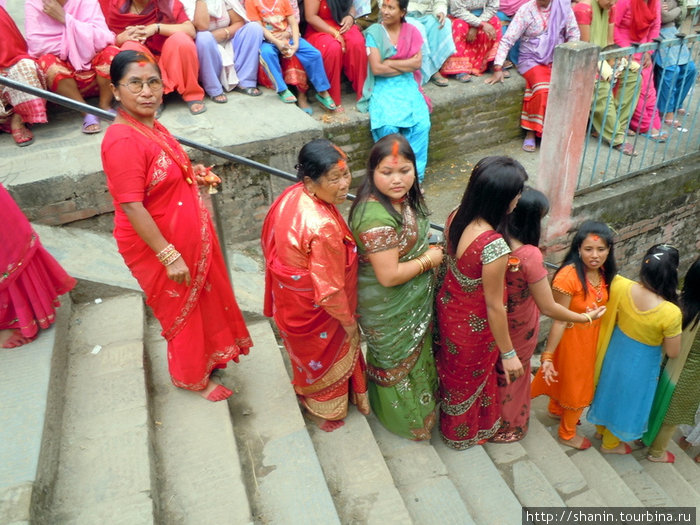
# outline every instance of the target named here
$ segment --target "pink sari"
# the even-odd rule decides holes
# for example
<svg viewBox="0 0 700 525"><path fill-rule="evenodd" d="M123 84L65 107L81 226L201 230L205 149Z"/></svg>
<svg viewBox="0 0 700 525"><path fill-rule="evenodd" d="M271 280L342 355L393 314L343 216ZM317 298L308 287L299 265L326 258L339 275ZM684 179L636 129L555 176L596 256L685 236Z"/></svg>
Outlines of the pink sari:
<svg viewBox="0 0 700 525"><path fill-rule="evenodd" d="M22 336L32 339L37 335L39 328L48 328L55 320L55 309L61 305L57 297L73 289L76 282L42 246L36 233L7 190L0 183L0 223L13 226L0 229L0 317L0 329L18 329Z"/></svg>

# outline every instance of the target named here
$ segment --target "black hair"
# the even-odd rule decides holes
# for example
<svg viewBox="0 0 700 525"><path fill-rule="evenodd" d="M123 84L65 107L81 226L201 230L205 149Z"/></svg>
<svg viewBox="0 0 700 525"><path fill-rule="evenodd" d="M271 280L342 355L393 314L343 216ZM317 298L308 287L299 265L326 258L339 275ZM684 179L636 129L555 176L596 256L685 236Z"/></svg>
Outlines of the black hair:
<svg viewBox="0 0 700 525"><path fill-rule="evenodd" d="M679 254L677 249L667 244L657 244L648 249L643 258L639 274L640 283L646 288L652 291L656 294L673 303L678 305L678 297L677 293L678 281L678 276Z"/></svg>
<svg viewBox="0 0 700 525"><path fill-rule="evenodd" d="M449 252L454 254L462 234L467 225L478 218L482 219L507 238L505 227L508 209L513 199L522 192L525 182L528 178L527 172L517 160L506 156L490 156L482 159L475 165L463 197L450 226L447 237Z"/></svg>
<svg viewBox="0 0 700 525"><path fill-rule="evenodd" d="M607 45L601 49L601 52L603 52L615 50L622 49L620 45L616 44L611 44Z"/></svg>
<svg viewBox="0 0 700 525"><path fill-rule="evenodd" d="M124 77L126 71L131 64L137 62L147 62L153 64L157 72L159 77L162 77L161 70L155 61L148 55L142 52L133 50L125 50L119 52L114 58L110 67L110 75L111 83L116 87Z"/></svg>
<svg viewBox="0 0 700 525"><path fill-rule="evenodd" d="M311 141L304 145L301 149L298 156L298 162L295 167L297 170L297 177L299 181L303 181L304 177L308 177L315 182L342 159L347 159L347 155L337 146L327 139L323 138L319 138Z"/></svg>
<svg viewBox="0 0 700 525"><path fill-rule="evenodd" d="M400 16L402 17L400 19L401 23L405 23L406 22L405 15L406 14L408 10L409 0L397 0L397 4L400 11L404 11L404 14Z"/></svg>
<svg viewBox="0 0 700 525"><path fill-rule="evenodd" d="M540 191L528 186L525 186L517 205L513 212L508 216L507 229L508 234L512 237L523 243L535 246L539 245L541 233L541 221L549 210L549 202L546 196Z"/></svg>
<svg viewBox="0 0 700 525"><path fill-rule="evenodd" d="M408 204L419 214L425 217L428 213L423 197L421 193L417 176L416 158L414 152L406 138L399 134L391 134L381 138L375 143L370 152L365 176L358 189L357 196L351 207L349 214L349 220L351 221L357 206L362 202L366 202L369 197L373 197L382 204L389 214L401 220L400 214L394 209L389 198L376 188L374 178L374 173L380 163L394 152L395 144L399 144L396 153L410 161L413 167L415 176L414 181L406 196Z"/></svg>
<svg viewBox="0 0 700 525"><path fill-rule="evenodd" d="M614 253L614 247L613 232L605 223L589 220L583 222L580 226L572 241L571 246L556 274L564 267L570 264L574 265L581 284L584 291L584 297L588 296L588 287L586 284L585 266L580 256L579 251L583 242L588 235L596 235L602 238L609 249L608 257L602 267L603 276L605 281L605 286L609 288L610 284L617 273L617 268Z"/></svg>
<svg viewBox="0 0 700 525"><path fill-rule="evenodd" d="M692 264L685 276L684 282L680 298L681 308L683 315L683 329L700 322L700 256Z"/></svg>

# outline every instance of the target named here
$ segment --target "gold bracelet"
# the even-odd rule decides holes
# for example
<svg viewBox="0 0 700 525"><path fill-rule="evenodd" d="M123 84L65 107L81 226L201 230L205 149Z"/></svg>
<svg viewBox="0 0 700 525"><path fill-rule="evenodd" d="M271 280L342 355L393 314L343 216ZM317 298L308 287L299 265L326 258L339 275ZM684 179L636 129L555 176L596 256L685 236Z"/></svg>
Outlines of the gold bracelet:
<svg viewBox="0 0 700 525"><path fill-rule="evenodd" d="M552 352L542 352L541 357L541 361L552 361L554 356L554 353Z"/></svg>
<svg viewBox="0 0 700 525"><path fill-rule="evenodd" d="M586 317L589 324L592 324L593 320L591 316L586 312L582 312L585 317Z"/></svg>
<svg viewBox="0 0 700 525"><path fill-rule="evenodd" d="M414 260L418 262L419 266L419 271L418 275L419 275L425 272L425 266L423 262L420 257L421 256L419 256L414 259Z"/></svg>
<svg viewBox="0 0 700 525"><path fill-rule="evenodd" d="M156 254L156 255L160 262L164 262L162 261L169 256L175 249L173 245L169 243L166 247Z"/></svg>
<svg viewBox="0 0 700 525"><path fill-rule="evenodd" d="M339 38L340 34L341 33L337 30L335 30L334 34L334 38L337 39Z"/></svg>
<svg viewBox="0 0 700 525"><path fill-rule="evenodd" d="M428 253L424 253L419 256L419 257L423 262L425 266L426 270L432 269L433 267L432 261L428 255L426 254Z"/></svg>
<svg viewBox="0 0 700 525"><path fill-rule="evenodd" d="M164 266L168 266L174 262L181 257L181 254L175 250L168 258L163 261L161 261Z"/></svg>

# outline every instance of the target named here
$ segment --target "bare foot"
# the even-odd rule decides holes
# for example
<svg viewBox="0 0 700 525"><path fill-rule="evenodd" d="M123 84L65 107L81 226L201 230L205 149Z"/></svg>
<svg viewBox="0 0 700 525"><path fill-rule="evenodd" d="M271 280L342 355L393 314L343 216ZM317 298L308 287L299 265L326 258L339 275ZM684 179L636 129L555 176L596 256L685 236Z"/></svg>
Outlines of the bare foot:
<svg viewBox="0 0 700 525"><path fill-rule="evenodd" d="M688 442L685 437L681 437L678 444L681 449L685 451L691 447L691 443Z"/></svg>
<svg viewBox="0 0 700 525"><path fill-rule="evenodd" d="M582 450L587 449L591 447L591 443L589 439L583 436L577 434L572 438L568 440L562 439L560 436L558 439L560 443L564 445L575 449Z"/></svg>
<svg viewBox="0 0 700 525"><path fill-rule="evenodd" d="M3 348L16 348L29 343L35 338L29 338L22 335L18 329L12 330L0 330L0 343Z"/></svg>
<svg viewBox="0 0 700 525"><path fill-rule="evenodd" d="M324 419L320 417L310 413L308 411L304 414L322 430L326 432L331 432L341 427L345 424L343 420L337 420L333 421Z"/></svg>
<svg viewBox="0 0 700 525"><path fill-rule="evenodd" d="M212 380L210 380L207 386L203 390L199 392L200 396L210 401L215 402L224 400L229 398L233 393L231 390L216 382Z"/></svg>

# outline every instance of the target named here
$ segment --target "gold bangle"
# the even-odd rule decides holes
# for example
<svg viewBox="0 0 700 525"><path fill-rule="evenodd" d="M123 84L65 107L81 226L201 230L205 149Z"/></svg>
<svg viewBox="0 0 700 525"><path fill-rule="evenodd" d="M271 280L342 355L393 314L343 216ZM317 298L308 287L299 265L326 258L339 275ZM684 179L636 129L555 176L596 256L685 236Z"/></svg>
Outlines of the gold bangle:
<svg viewBox="0 0 700 525"><path fill-rule="evenodd" d="M427 254L428 253L424 253L419 256L419 257L423 262L425 266L426 270L434 268L433 267L432 261L430 258Z"/></svg>
<svg viewBox="0 0 700 525"><path fill-rule="evenodd" d="M164 266L168 266L174 262L181 257L180 253L176 251L174 251L168 258L161 262Z"/></svg>
<svg viewBox="0 0 700 525"><path fill-rule="evenodd" d="M541 357L541 361L552 361L554 356L554 353L552 352L542 352Z"/></svg>
<svg viewBox="0 0 700 525"><path fill-rule="evenodd" d="M175 249L173 245L169 243L166 247L156 254L156 255L160 262L161 262L171 254Z"/></svg>
<svg viewBox="0 0 700 525"><path fill-rule="evenodd" d="M586 312L582 312L585 317L586 317L589 324L592 324L593 320L591 316Z"/></svg>
<svg viewBox="0 0 700 525"><path fill-rule="evenodd" d="M418 262L419 266L419 271L418 275L419 275L425 272L425 266L423 262L420 257L416 257L414 260Z"/></svg>

